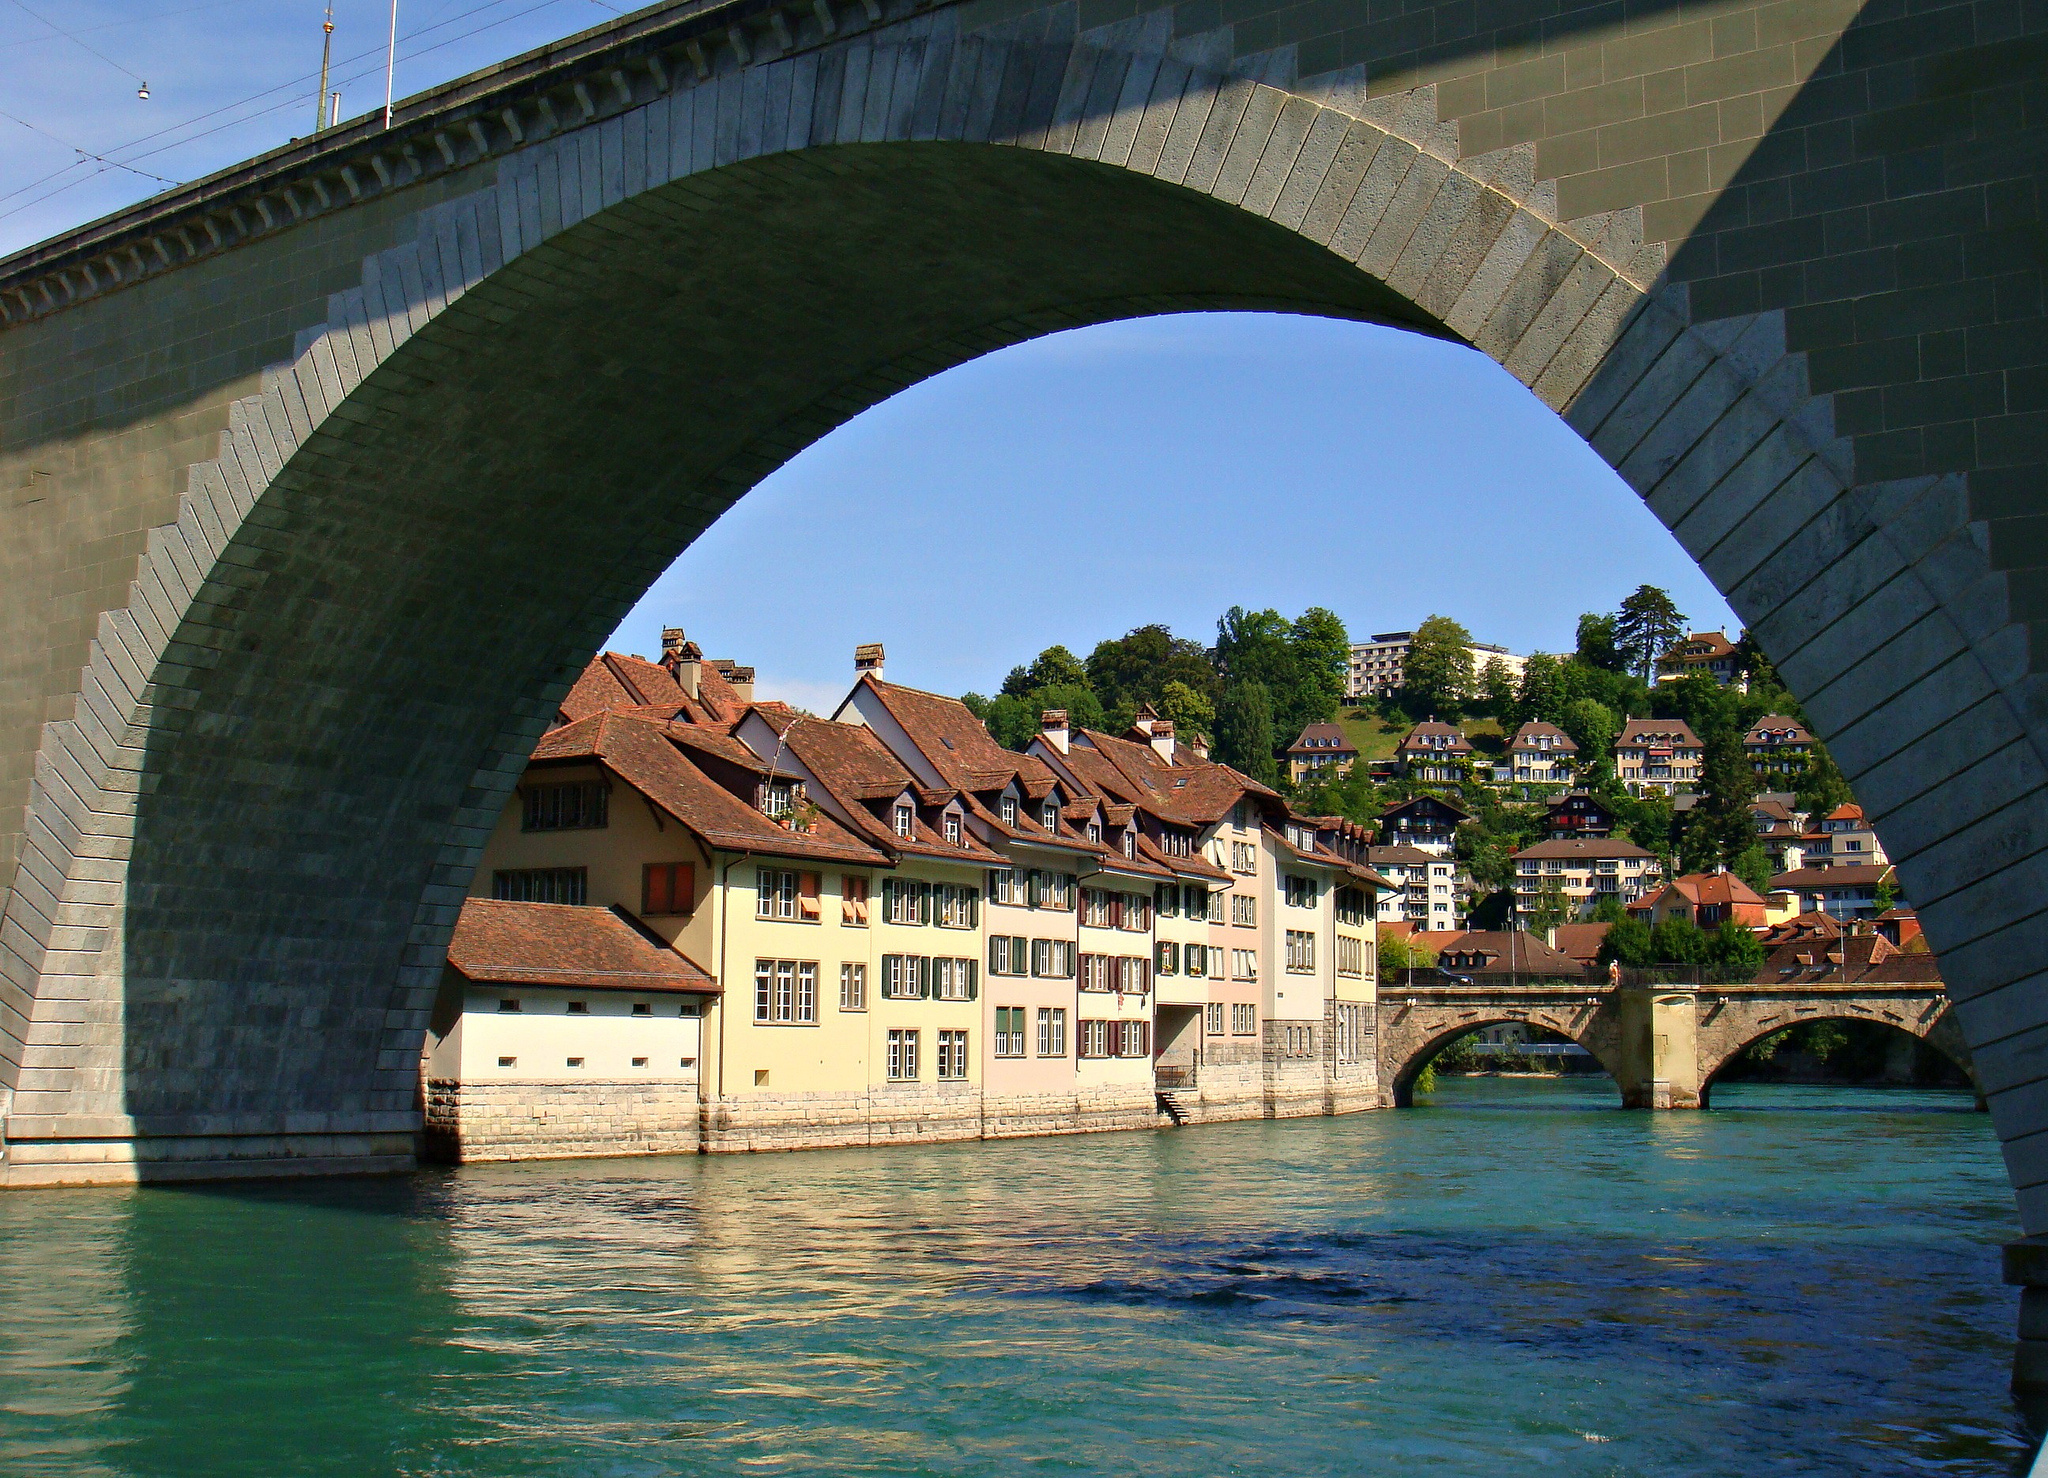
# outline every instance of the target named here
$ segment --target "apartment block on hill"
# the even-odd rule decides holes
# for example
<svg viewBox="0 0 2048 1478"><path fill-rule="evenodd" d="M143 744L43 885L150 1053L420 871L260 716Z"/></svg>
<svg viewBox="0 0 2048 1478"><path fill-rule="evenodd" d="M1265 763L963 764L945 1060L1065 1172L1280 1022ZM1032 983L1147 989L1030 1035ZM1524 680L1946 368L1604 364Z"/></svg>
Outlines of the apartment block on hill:
<svg viewBox="0 0 2048 1478"><path fill-rule="evenodd" d="M1633 903L1662 881L1661 867L1655 854L1626 840L1611 838L1553 838L1512 853L1516 871L1514 886L1517 912L1526 919L1538 910L1547 895L1560 897L1571 919L1586 919L1603 896L1625 904Z"/></svg>
<svg viewBox="0 0 2048 1478"><path fill-rule="evenodd" d="M1709 675L1724 687L1742 685L1737 648L1721 630L1690 634L1665 652L1657 661L1658 682L1672 682L1697 674Z"/></svg>
<svg viewBox="0 0 2048 1478"><path fill-rule="evenodd" d="M1414 638L1413 630L1374 634L1368 641L1352 644L1346 695L1353 700L1392 695L1405 683L1405 663ZM1528 659L1501 646L1474 642L1470 647L1475 675L1490 662L1499 661L1517 683L1521 679Z"/></svg>

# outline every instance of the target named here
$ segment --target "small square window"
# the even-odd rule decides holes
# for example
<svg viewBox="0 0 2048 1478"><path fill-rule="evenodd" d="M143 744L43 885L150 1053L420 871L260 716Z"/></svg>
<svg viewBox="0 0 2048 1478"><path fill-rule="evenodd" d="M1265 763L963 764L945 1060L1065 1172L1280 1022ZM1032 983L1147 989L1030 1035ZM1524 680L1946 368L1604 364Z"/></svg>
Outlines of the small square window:
<svg viewBox="0 0 2048 1478"><path fill-rule="evenodd" d="M631 1066L638 1068L646 1068L649 1064L649 1059L644 1056L631 1058Z"/></svg>
<svg viewBox="0 0 2048 1478"><path fill-rule="evenodd" d="M653 1013L651 1003L641 1002L634 1002L632 1006L631 1014L635 1016L649 1016Z"/></svg>
<svg viewBox="0 0 2048 1478"><path fill-rule="evenodd" d="M517 1065L517 1058L510 1056L502 1056L497 1059L498 1068L515 1068Z"/></svg>
<svg viewBox="0 0 2048 1478"><path fill-rule="evenodd" d="M566 1066L572 1068L583 1068L585 1061L583 1057L578 1056L566 1058Z"/></svg>
<svg viewBox="0 0 2048 1478"><path fill-rule="evenodd" d="M522 1009L520 1000L515 998L504 998L499 1001L498 1010L502 1013L518 1013Z"/></svg>
<svg viewBox="0 0 2048 1478"><path fill-rule="evenodd" d="M768 1086L770 1079L770 1069L756 1069L754 1073L754 1086Z"/></svg>
<svg viewBox="0 0 2048 1478"><path fill-rule="evenodd" d="M588 1003L583 1001L571 1001L567 1003L567 1014L588 1014Z"/></svg>
<svg viewBox="0 0 2048 1478"><path fill-rule="evenodd" d="M679 1058L679 1066L683 1068L690 1068L696 1066L696 1059L689 1057Z"/></svg>

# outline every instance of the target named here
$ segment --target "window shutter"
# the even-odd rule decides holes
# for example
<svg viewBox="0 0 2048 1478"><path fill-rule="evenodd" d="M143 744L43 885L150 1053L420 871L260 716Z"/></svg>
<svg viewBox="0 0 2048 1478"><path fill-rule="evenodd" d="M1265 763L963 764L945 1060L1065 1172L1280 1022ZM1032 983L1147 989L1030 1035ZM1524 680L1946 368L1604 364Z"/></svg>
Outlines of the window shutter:
<svg viewBox="0 0 2048 1478"><path fill-rule="evenodd" d="M933 962L930 957L907 957L917 973L917 994L919 998L928 1000L932 998L932 971Z"/></svg>
<svg viewBox="0 0 2048 1478"><path fill-rule="evenodd" d="M919 883L914 885L916 889L916 922L922 925L929 925L932 920L932 890L929 885Z"/></svg>
<svg viewBox="0 0 2048 1478"><path fill-rule="evenodd" d="M806 871L799 874L799 911L802 918L816 921L820 916L821 877L819 873Z"/></svg>
<svg viewBox="0 0 2048 1478"><path fill-rule="evenodd" d="M961 890L965 900L966 927L979 928L979 916L980 892L968 885L962 885Z"/></svg>
<svg viewBox="0 0 2048 1478"><path fill-rule="evenodd" d="M898 879L886 876L882 881L882 896L884 907L884 920L892 922L896 919L895 897Z"/></svg>
<svg viewBox="0 0 2048 1478"><path fill-rule="evenodd" d="M966 1000L978 1000L978 969L977 962L971 959L962 962L966 977Z"/></svg>
<svg viewBox="0 0 2048 1478"><path fill-rule="evenodd" d="M669 911L671 890L669 868L664 864L644 864L643 869L643 887L642 914L665 913Z"/></svg>

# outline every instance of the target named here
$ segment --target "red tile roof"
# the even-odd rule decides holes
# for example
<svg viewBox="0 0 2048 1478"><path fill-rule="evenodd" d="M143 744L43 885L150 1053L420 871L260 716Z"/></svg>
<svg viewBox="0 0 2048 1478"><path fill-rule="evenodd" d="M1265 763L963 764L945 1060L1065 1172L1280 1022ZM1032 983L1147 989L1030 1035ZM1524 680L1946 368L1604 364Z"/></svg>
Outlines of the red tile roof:
<svg viewBox="0 0 2048 1478"><path fill-rule="evenodd" d="M1861 886L1874 886L1893 874L1889 865L1850 865L1846 866L1795 870L1773 877L1769 886L1772 891L1792 891Z"/></svg>
<svg viewBox="0 0 2048 1478"><path fill-rule="evenodd" d="M594 759L697 835L708 846L780 857L825 859L867 865L886 865L890 859L828 815L817 816L808 832L792 832L712 780L667 737L677 726L656 724L618 714L604 713L547 733L535 750L534 764Z"/></svg>
<svg viewBox="0 0 2048 1478"><path fill-rule="evenodd" d="M1415 724L1396 748L1398 754L1449 754L1454 755L1470 753L1472 748L1460 729L1452 725L1432 720ZM1432 745L1421 742L1426 739L1448 737L1453 741L1447 745Z"/></svg>
<svg viewBox="0 0 2048 1478"><path fill-rule="evenodd" d="M1696 748L1701 747L1701 742L1684 721L1675 719L1629 719L1615 742L1617 748L1663 745Z"/></svg>
<svg viewBox="0 0 2048 1478"><path fill-rule="evenodd" d="M721 988L704 969L659 939L622 910L603 907L520 902L472 898L465 901L448 947L448 964L464 977L475 982L656 992L716 993Z"/></svg>
<svg viewBox="0 0 2048 1478"><path fill-rule="evenodd" d="M1540 937L1527 931L1471 931L1454 935L1437 947L1439 967L1448 970L1478 970L1494 973L1560 974L1577 975L1582 968L1579 961L1553 948ZM1445 957L1454 955L1479 955L1479 962L1471 964L1455 964Z"/></svg>
<svg viewBox="0 0 2048 1478"><path fill-rule="evenodd" d="M1518 728L1508 746L1510 750L1527 749L1538 752L1575 754L1579 748L1570 737L1554 725L1538 721L1532 721L1523 724ZM1540 749L1534 741L1545 736L1553 740L1547 751Z"/></svg>
<svg viewBox="0 0 2048 1478"><path fill-rule="evenodd" d="M1559 952L1585 965L1591 965L1596 959L1611 924L1604 922L1592 923L1575 923L1559 925L1554 929L1554 945Z"/></svg>
<svg viewBox="0 0 2048 1478"><path fill-rule="evenodd" d="M1309 753L1329 755L1357 754L1358 750L1350 741L1340 726L1334 723L1314 723L1306 726L1293 744L1288 748L1287 753Z"/></svg>

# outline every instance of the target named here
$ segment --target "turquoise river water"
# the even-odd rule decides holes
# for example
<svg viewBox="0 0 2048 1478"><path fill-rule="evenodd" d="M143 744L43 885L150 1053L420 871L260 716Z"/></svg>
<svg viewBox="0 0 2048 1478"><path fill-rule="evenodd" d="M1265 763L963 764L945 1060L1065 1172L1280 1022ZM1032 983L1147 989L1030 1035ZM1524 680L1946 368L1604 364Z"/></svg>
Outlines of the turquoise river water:
<svg viewBox="0 0 2048 1478"><path fill-rule="evenodd" d="M2005 1392L2016 1300L1997 1280L1998 1246L2017 1226L1988 1122L1959 1093L1725 1085L1709 1114L1621 1113L1605 1081L1453 1080L1417 1110L1168 1132L802 1155L476 1167L383 1181L28 1194L0 1197L0 1473L10 1475L369 1475L966 1474L1721 1475L2012 1474L2024 1464L2024 1441Z"/></svg>

